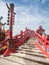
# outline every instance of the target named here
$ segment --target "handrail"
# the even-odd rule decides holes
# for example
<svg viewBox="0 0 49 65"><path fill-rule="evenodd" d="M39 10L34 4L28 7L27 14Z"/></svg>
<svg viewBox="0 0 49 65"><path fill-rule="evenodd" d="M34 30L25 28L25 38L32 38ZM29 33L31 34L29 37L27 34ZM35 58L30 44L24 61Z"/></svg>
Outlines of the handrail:
<svg viewBox="0 0 49 65"><path fill-rule="evenodd" d="M33 31L29 29L24 30L26 31L21 31L19 34L14 36L13 39L15 39L14 47L15 45L14 49L16 50L17 47L23 44L26 40L27 39L33 36L35 36L34 31ZM8 47L6 43L9 39L5 39L4 41L0 42L1 45L2 44L1 46L0 44L0 49L1 48L6 45ZM6 53L7 49L4 53L5 53L6 56ZM9 53L11 53L10 51ZM3 55L4 55L4 54L3 53Z"/></svg>
<svg viewBox="0 0 49 65"><path fill-rule="evenodd" d="M35 42L37 47L42 51L43 51L43 52L49 59L49 52L46 50L49 49L49 42L46 37L39 35L41 34L36 33L35 35L36 37L36 41ZM39 44L39 42L40 42L40 43ZM43 45L40 45L41 44ZM43 48L43 46L44 46L44 47Z"/></svg>
<svg viewBox="0 0 49 65"><path fill-rule="evenodd" d="M25 41L28 38L32 36L33 36L34 31L33 30L27 29L25 31L21 31L19 35L14 36L14 38L16 38L16 40L18 40L18 42L16 42L16 46L22 45ZM19 38L19 36L21 37ZM21 39L21 40L20 40Z"/></svg>
<svg viewBox="0 0 49 65"><path fill-rule="evenodd" d="M4 39L6 40L0 42L0 44L4 44L8 39Z"/></svg>

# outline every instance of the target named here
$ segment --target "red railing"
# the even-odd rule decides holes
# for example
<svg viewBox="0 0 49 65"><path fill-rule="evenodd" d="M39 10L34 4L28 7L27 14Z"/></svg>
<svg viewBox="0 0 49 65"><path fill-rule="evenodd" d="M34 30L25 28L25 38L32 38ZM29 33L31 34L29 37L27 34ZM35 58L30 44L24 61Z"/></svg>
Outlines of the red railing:
<svg viewBox="0 0 49 65"><path fill-rule="evenodd" d="M0 53L2 53L6 50L7 46L7 43L5 43L9 40L7 39L6 39L1 42L0 43Z"/></svg>
<svg viewBox="0 0 49 65"><path fill-rule="evenodd" d="M1 42L0 43L0 48L5 45L8 45L5 43L9 40L7 39L6 39Z"/></svg>
<svg viewBox="0 0 49 65"><path fill-rule="evenodd" d="M15 45L14 44L15 48L14 46L15 49L19 46L23 44L24 44L25 41L29 38L35 35L35 32L31 30L26 28L25 31L21 31L20 34L14 36L13 38L16 39L16 42L14 43ZM7 47L8 43L7 44L8 40L8 39L3 40L5 41L0 42L0 48L1 48L6 45ZM8 34L9 34L9 33L8 32ZM9 37L9 36L8 35L8 37ZM2 45L1 46L1 44L2 44Z"/></svg>
<svg viewBox="0 0 49 65"><path fill-rule="evenodd" d="M23 32L22 30L19 35L14 36L15 39L16 37L16 42L15 46L19 46L23 44L24 43L26 39L30 38L30 37L35 35L35 32L31 30L27 29Z"/></svg>
<svg viewBox="0 0 49 65"><path fill-rule="evenodd" d="M36 33L35 35L36 37L36 41L35 42L37 47L49 58L49 53L48 48L49 50L49 42L45 36L41 36L40 34Z"/></svg>

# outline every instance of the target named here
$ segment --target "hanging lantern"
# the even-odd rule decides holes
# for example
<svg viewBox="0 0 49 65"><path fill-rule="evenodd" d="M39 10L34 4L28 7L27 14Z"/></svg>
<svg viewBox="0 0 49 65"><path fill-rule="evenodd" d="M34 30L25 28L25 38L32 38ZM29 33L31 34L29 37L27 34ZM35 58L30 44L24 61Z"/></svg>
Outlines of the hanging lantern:
<svg viewBox="0 0 49 65"><path fill-rule="evenodd" d="M8 22L7 25L9 25L9 20L6 21Z"/></svg>

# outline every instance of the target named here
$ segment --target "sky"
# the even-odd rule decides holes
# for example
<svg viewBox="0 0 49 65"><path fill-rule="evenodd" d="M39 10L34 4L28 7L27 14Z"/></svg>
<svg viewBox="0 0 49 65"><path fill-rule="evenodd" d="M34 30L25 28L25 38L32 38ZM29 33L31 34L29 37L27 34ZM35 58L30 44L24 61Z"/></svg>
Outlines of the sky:
<svg viewBox="0 0 49 65"><path fill-rule="evenodd" d="M49 34L49 0L0 0L0 16L3 16L2 22L5 23L6 22L7 24L7 19L8 15L7 17L8 11L8 10L6 6L6 2L9 6L10 3L14 3L15 5L15 13L16 11L15 20L15 25L13 27L13 33L14 35L18 33L22 30L25 30L26 27L32 30L36 30L38 27L42 25L42 26L46 31L47 34ZM10 27L6 25L5 28L6 29L8 29Z"/></svg>

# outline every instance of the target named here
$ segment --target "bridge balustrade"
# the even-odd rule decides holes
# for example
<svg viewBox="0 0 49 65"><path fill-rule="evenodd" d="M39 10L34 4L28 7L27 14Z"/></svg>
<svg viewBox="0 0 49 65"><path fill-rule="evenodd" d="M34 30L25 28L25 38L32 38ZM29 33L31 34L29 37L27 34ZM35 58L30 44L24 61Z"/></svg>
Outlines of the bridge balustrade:
<svg viewBox="0 0 49 65"><path fill-rule="evenodd" d="M47 37L43 36L39 35L41 34L36 33L35 36L36 34L36 41L35 42L37 47L49 58L49 50L48 52L49 48L49 40L48 42Z"/></svg>

